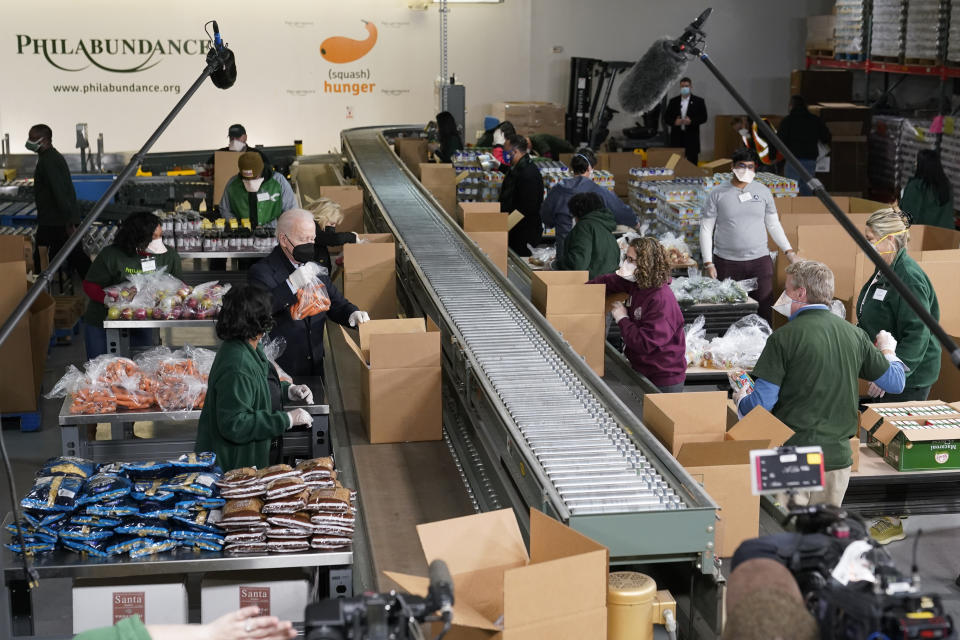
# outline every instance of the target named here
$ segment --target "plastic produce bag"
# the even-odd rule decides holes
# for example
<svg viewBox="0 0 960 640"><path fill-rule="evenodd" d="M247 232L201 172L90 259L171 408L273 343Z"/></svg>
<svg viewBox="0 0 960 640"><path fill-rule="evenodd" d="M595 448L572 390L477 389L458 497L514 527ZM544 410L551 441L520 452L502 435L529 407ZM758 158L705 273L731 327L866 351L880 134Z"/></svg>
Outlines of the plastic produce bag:
<svg viewBox="0 0 960 640"><path fill-rule="evenodd" d="M772 331L768 323L754 313L732 324L722 337L715 338L706 345L702 335L694 332L694 325L688 325L687 342L687 357L688 365L726 370L753 369Z"/></svg>
<svg viewBox="0 0 960 640"><path fill-rule="evenodd" d="M183 315L184 319L205 319L217 316L222 306L222 298L231 288L231 284L221 284L217 281L209 281L196 286L189 295L185 297Z"/></svg>
<svg viewBox="0 0 960 640"><path fill-rule="evenodd" d="M290 306L290 311L291 317L295 320L299 320L326 312L330 308L331 302L325 286L318 275L314 277L313 281L297 291L297 302ZM321 269L325 276L325 269Z"/></svg>
<svg viewBox="0 0 960 640"><path fill-rule="evenodd" d="M529 261L532 265L537 266L549 267L556 259L556 246L535 247L529 244L527 246L531 253Z"/></svg>
<svg viewBox="0 0 960 640"><path fill-rule="evenodd" d="M737 281L730 279L720 281L707 277L696 276L675 278L669 285L681 306L690 306L700 304L738 304L747 302L749 292L758 288L756 279Z"/></svg>
<svg viewBox="0 0 960 640"><path fill-rule="evenodd" d="M107 307L107 320L117 320L176 319L182 312L183 301L191 292L191 288L180 280L165 272L167 268L163 267L155 271L130 275L126 282L105 289L104 303ZM173 310L180 308L179 313Z"/></svg>
<svg viewBox="0 0 960 640"><path fill-rule="evenodd" d="M281 382L286 382L293 383L292 377L288 374L278 365L276 361L285 351L287 344L285 338L281 336L276 336L278 337L265 339L262 344L264 352L269 362L275 367L278 377Z"/></svg>
<svg viewBox="0 0 960 640"><path fill-rule="evenodd" d="M682 265L688 263L691 258L691 254L690 249L686 242L680 237L670 231L659 238L659 242L663 246L667 253L669 264Z"/></svg>
<svg viewBox="0 0 960 640"><path fill-rule="evenodd" d="M705 324L705 317L702 315L696 317L693 323L686 325L684 329L685 333L686 355L687 366L701 366L704 354L709 346L710 342L706 339Z"/></svg>

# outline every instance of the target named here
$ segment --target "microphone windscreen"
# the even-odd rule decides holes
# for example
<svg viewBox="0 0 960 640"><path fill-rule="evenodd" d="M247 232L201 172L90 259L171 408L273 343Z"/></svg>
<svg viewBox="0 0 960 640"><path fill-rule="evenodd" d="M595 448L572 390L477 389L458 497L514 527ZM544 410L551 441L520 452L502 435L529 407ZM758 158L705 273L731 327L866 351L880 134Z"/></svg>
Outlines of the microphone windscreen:
<svg viewBox="0 0 960 640"><path fill-rule="evenodd" d="M640 114L646 113L659 103L669 88L683 76L688 62L687 54L672 51L673 38L665 37L656 41L629 71L622 81L618 93L620 104L625 111Z"/></svg>
<svg viewBox="0 0 960 640"><path fill-rule="evenodd" d="M232 51L224 47L223 51L220 55L221 63L217 70L211 74L211 80L216 87L220 89L229 89L236 82L237 76L237 69L234 55Z"/></svg>
<svg viewBox="0 0 960 640"><path fill-rule="evenodd" d="M443 600L449 600L450 605L454 603L453 581L447 565L441 560L437 559L432 562L429 566L429 580L430 590L434 596ZM438 602L435 604L439 605L442 603Z"/></svg>

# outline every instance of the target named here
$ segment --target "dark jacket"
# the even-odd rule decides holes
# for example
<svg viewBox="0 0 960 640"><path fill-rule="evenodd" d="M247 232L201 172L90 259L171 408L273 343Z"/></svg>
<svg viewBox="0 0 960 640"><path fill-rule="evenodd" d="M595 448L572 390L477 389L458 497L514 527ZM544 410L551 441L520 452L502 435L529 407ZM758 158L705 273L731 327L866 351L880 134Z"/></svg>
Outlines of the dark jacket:
<svg viewBox="0 0 960 640"><path fill-rule="evenodd" d="M936 226L949 229L955 229L955 216L952 195L946 202L941 204L935 190L918 178L914 177L909 180L902 194L899 205L901 210L909 214L913 224Z"/></svg>
<svg viewBox="0 0 960 640"><path fill-rule="evenodd" d="M439 148L433 154L443 163L451 163L454 154L463 149L463 144L459 135L453 135L441 140Z"/></svg>
<svg viewBox="0 0 960 640"><path fill-rule="evenodd" d="M326 312L300 320L295 320L291 317L289 307L298 300L287 284L287 278L294 271L294 267L278 245L267 257L254 264L248 272L249 283L258 284L271 291L273 298L273 311L276 327L270 332L271 336L283 336L287 343L285 351L277 360L277 364L291 376L322 376L324 351L323 342L324 327L327 317L344 326L348 326L349 316L358 308L345 299L327 276L321 277L331 301L331 308Z"/></svg>
<svg viewBox="0 0 960 640"><path fill-rule="evenodd" d="M349 232L337 232L334 226L329 226L321 229L319 224L315 223L316 234L315 241L315 261L323 267L327 269L329 274L333 271L329 250L329 246L339 246L350 243L356 243L357 239L353 233Z"/></svg>
<svg viewBox="0 0 960 640"><path fill-rule="evenodd" d="M658 288L642 289L633 282L612 273L591 280L590 284L606 284L607 293L627 293L630 297L626 304L628 315L618 322L625 348L625 354L634 369L645 376L658 388L683 383L686 375L685 337L683 316L674 294L667 283Z"/></svg>
<svg viewBox="0 0 960 640"><path fill-rule="evenodd" d="M254 466L262 468L268 465L271 440L283 434L290 424L285 411L273 409L268 382L268 367L271 367L260 345L255 349L243 340L227 340L220 346L210 372L207 393L198 423L195 452L212 451L217 454L217 464L225 471L241 467ZM281 382L281 395L285 397L290 383Z"/></svg>
<svg viewBox="0 0 960 640"><path fill-rule="evenodd" d="M681 96L675 96L670 100L664 113L664 122L670 129L670 146L684 148L688 154L697 154L701 151L700 134L700 126L706 123L708 116L705 101L697 95L691 95L686 116L691 119L691 124L684 127L674 126L674 122L681 114Z"/></svg>
<svg viewBox="0 0 960 640"><path fill-rule="evenodd" d="M67 163L58 150L51 146L39 152L34 177L34 196L37 209L37 224L43 226L65 226L79 223L80 217L76 194Z"/></svg>
<svg viewBox="0 0 960 640"><path fill-rule="evenodd" d="M618 267L620 256L619 246L613 235L616 224L612 214L603 208L586 214L580 218L569 234L562 254L558 255L558 270L589 271L589 278L595 278L601 275L614 272Z"/></svg>
<svg viewBox="0 0 960 640"><path fill-rule="evenodd" d="M508 172L503 181L500 194L500 211L509 213L517 209L524 217L508 234L508 246L520 256L531 256L528 244L535 246L540 242L542 235L542 228L540 216L540 208L543 201L544 188L541 174L528 154L520 159Z"/></svg>
<svg viewBox="0 0 960 640"><path fill-rule="evenodd" d="M790 151L799 159L812 160L818 158L818 142L829 143L831 139L831 133L822 120L817 116L813 114L805 107L794 108L781 122L778 135Z"/></svg>
<svg viewBox="0 0 960 640"><path fill-rule="evenodd" d="M564 242L573 227L573 220L568 208L570 198L580 193L592 192L599 196L605 208L612 213L617 224L633 227L638 224L637 215L631 207L623 202L612 192L597 184L591 179L584 176L576 176L562 181L548 192L541 208L541 219L546 227L554 227L556 231L557 255L562 255Z"/></svg>
<svg viewBox="0 0 960 640"><path fill-rule="evenodd" d="M532 134L529 137L532 148L538 156L559 160L559 155L565 153L573 153L576 148L566 140L550 134Z"/></svg>

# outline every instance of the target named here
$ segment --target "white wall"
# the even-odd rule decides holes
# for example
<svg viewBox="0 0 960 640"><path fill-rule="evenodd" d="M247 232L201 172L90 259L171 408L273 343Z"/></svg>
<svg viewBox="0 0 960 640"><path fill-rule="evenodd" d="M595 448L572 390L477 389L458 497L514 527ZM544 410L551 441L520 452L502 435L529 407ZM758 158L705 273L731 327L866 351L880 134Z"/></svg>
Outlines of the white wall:
<svg viewBox="0 0 960 640"><path fill-rule="evenodd" d="M155 146L156 151L211 148L225 145L227 125L239 121L247 127L251 142L272 145L302 139L307 153L324 152L338 145L338 131L352 126L425 122L436 112L435 80L439 71L439 10L410 11L405 0L286 0L274 3L216 0L132 4L113 0L46 0L42 3L17 3L5 8L0 34L0 63L6 88L0 94L0 132L9 132L15 151L19 151L31 123L46 122L54 128L58 146L65 151L72 149L74 123L87 121L91 138L103 131L108 151L135 151L179 98L173 91L148 94L81 92L87 84L145 84L186 89L204 67L201 55L154 56L155 67L134 73L116 73L98 69L81 55L51 55L51 62L70 68L87 67L77 72L58 70L29 46L18 55L18 36L63 39L74 49L78 39L204 39L202 23L215 16L238 60L239 80L231 90L221 92L207 82ZM660 35L678 33L704 6L687 0L507 0L501 5L452 5L449 17L449 71L467 86L468 140L494 101L537 99L566 103L570 55L634 61ZM718 0L709 25L711 55L760 110L782 111L787 100L789 71L802 62L804 16L830 11L831 0ZM319 55L320 43L330 36L366 37L361 19L373 21L379 31L376 47L355 63L336 65ZM373 92L358 96L324 93L329 71L369 71ZM735 110L700 63L691 63L690 73L713 114ZM93 55L94 61L117 68L135 66L147 56ZM79 93L55 92L54 86L77 85ZM712 147L712 127L704 133L704 147ZM629 126L630 120L622 117L615 126ZM563 46L562 54L551 53L553 46Z"/></svg>

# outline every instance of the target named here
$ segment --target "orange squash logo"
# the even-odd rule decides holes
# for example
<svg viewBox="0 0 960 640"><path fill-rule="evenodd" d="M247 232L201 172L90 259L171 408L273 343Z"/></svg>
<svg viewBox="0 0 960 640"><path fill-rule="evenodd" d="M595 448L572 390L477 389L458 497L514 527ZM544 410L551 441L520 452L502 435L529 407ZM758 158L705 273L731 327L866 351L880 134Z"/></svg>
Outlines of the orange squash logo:
<svg viewBox="0 0 960 640"><path fill-rule="evenodd" d="M371 51L377 41L377 27L372 23L363 19L368 35L365 40L359 40L342 36L336 36L330 37L323 41L320 48L321 56L330 63L343 64L356 61Z"/></svg>

